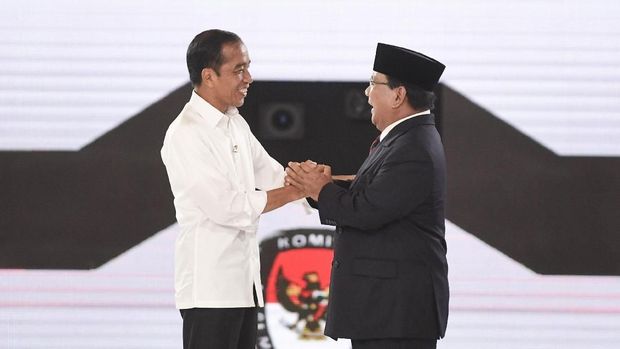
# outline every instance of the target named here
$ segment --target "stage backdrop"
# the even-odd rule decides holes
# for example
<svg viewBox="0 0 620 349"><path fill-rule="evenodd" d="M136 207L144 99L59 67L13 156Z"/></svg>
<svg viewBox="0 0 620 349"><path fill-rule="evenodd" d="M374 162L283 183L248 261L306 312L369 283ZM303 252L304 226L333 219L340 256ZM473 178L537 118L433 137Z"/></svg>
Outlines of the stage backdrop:
<svg viewBox="0 0 620 349"><path fill-rule="evenodd" d="M356 1L269 2L147 1L23 1L4 4L0 16L0 261L0 348L180 348L181 319L173 304L173 244L178 231L166 176L158 154L165 130L190 96L184 59L187 44L196 33L212 27L236 31L249 47L255 80L242 111L258 138L278 161L311 159L331 164L338 173L355 173L375 135L363 91L369 79L377 41L410 47L436 57L447 65L436 112L449 163L447 235L452 297L447 338L440 342L439 348L614 348L620 346L620 219L617 213L620 209L620 5L614 1L524 1L513 3L482 0L466 2ZM263 216L260 231L262 272L267 303L259 318L259 348L349 348L348 341L333 341L320 335L324 323L332 248L331 228L319 225L317 215L294 204Z"/></svg>

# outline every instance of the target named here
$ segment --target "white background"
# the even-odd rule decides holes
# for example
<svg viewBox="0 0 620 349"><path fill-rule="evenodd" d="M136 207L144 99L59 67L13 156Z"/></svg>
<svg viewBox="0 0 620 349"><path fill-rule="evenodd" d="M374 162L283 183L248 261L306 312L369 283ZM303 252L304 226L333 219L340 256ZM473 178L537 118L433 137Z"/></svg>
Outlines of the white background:
<svg viewBox="0 0 620 349"><path fill-rule="evenodd" d="M408 47L429 54L448 65L443 81L557 153L564 155L620 155L620 3L612 0L516 1L473 0L469 1L347 1L329 0L301 1L72 1L3 1L0 16L0 149L78 149L188 81L184 58L186 47L196 33L209 28L222 28L237 32L247 44L253 61L252 71L256 80L364 81L369 78L376 43L380 41Z"/></svg>

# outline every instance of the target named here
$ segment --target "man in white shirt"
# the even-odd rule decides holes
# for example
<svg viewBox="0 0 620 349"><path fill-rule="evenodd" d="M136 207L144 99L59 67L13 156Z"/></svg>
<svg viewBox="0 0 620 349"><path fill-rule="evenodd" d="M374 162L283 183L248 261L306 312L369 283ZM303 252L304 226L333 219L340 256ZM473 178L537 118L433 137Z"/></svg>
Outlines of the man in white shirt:
<svg viewBox="0 0 620 349"><path fill-rule="evenodd" d="M292 186L284 186L284 169L277 161L271 158L252 133L248 125L236 109L243 104L252 80L249 70L250 62L247 48L236 34L220 30L208 30L197 35L188 47L187 62L190 78L194 88L190 100L168 129L161 152L162 159L166 167L174 197L177 219L181 229L175 248L175 301L183 319L183 334L184 348L254 349L256 341L257 306L264 306L260 276L259 253L256 232L260 214L270 211L292 201L302 198L303 194Z"/></svg>

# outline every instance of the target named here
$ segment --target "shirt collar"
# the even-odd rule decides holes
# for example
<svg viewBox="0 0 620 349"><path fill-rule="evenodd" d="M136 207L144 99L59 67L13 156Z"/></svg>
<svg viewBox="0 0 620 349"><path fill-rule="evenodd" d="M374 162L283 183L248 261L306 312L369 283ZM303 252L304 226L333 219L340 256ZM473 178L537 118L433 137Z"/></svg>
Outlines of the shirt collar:
<svg viewBox="0 0 620 349"><path fill-rule="evenodd" d="M420 112L406 117L398 120L389 125L381 132L380 137L380 141L382 141L388 134L391 130L399 124L409 119L416 117L416 116L427 115L431 114L430 110L427 110Z"/></svg>
<svg viewBox="0 0 620 349"><path fill-rule="evenodd" d="M223 125L225 126L229 119L239 114L237 108L230 108L226 113L222 113L208 102L201 97L193 90L189 103L196 111L199 115L210 127L214 128L219 125Z"/></svg>

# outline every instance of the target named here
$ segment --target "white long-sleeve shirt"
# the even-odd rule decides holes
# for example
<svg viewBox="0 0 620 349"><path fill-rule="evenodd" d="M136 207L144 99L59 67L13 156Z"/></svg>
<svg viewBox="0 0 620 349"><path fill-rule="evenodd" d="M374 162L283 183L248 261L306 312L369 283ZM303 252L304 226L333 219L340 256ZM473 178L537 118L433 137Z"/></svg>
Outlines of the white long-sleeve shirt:
<svg viewBox="0 0 620 349"><path fill-rule="evenodd" d="M252 286L255 285L260 306L264 305L261 289L259 249L256 234L258 221L267 201L266 191L283 186L285 173L283 167L268 154L252 133L247 123L235 108L223 114L193 91L190 100L168 129L161 152L162 159L166 167L174 199L176 215L181 231L176 241L175 252L175 297L177 309L197 308L254 307Z"/></svg>

